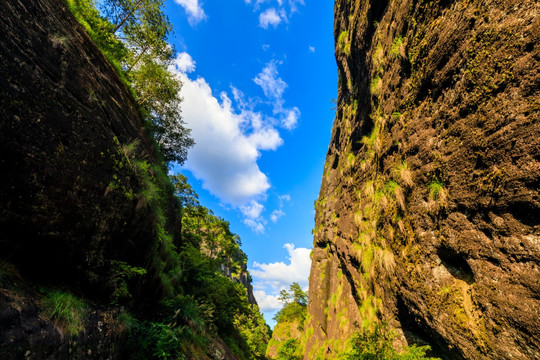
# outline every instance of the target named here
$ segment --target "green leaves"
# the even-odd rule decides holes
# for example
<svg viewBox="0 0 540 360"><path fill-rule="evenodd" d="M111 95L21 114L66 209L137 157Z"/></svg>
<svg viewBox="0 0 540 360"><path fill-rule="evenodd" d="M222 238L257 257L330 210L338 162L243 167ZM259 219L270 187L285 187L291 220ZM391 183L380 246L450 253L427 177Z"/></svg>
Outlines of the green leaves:
<svg viewBox="0 0 540 360"><path fill-rule="evenodd" d="M377 323L373 328L365 328L355 334L351 340L352 347L350 351L340 356L342 360L437 360L436 358L426 357L426 352L430 350L430 346L423 346L419 347L415 345L410 346L405 346L401 352L397 352L393 346L393 340L395 336L393 331L387 328L386 324Z"/></svg>
<svg viewBox="0 0 540 360"><path fill-rule="evenodd" d="M172 32L172 25L163 11L164 0L105 0L100 3L101 14L96 8L96 2L92 0L65 0L70 9L109 61L117 70L124 81L131 89L146 120L147 127L159 145L165 162L177 162L182 165L187 157L187 149L193 146L194 142L180 115L180 95L181 81L168 69L174 59L175 51L167 41Z"/></svg>
<svg viewBox="0 0 540 360"><path fill-rule="evenodd" d="M298 283L295 282L290 285L289 290L281 290L278 300L284 303L284 307L275 314L274 319L278 322L291 322L298 319L300 329L302 329L307 315L307 310L308 298L306 292L303 291Z"/></svg>

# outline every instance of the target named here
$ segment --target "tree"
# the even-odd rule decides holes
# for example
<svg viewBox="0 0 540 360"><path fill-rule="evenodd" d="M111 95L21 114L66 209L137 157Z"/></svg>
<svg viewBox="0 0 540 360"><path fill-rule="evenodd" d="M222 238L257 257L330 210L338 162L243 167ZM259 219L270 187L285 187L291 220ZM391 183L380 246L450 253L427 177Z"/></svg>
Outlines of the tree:
<svg viewBox="0 0 540 360"><path fill-rule="evenodd" d="M180 114L180 104L182 100L180 93L182 82L168 69L175 55L175 49L169 45L168 40L173 28L168 18L163 12L164 0L104 0L101 6L102 11L113 24L110 28L110 32L119 36L123 41L128 51L122 60L123 69L137 96L137 101L144 111L150 130L161 149L164 159L167 163L174 162L183 164L187 157L187 150L195 144L190 135L190 130L185 127Z"/></svg>
<svg viewBox="0 0 540 360"><path fill-rule="evenodd" d="M289 287L289 291L285 290L286 289L281 290L278 300L285 303L289 303L294 302L301 306L307 306L308 297L306 292L303 291L298 282L293 282Z"/></svg>
<svg viewBox="0 0 540 360"><path fill-rule="evenodd" d="M288 292L286 289L281 290L278 300L285 304L283 308L277 312L273 319L279 322L291 322L298 319L299 326L298 324L299 329L303 329L304 324L307 313L308 296L306 292L303 291L298 283L295 282L290 285Z"/></svg>

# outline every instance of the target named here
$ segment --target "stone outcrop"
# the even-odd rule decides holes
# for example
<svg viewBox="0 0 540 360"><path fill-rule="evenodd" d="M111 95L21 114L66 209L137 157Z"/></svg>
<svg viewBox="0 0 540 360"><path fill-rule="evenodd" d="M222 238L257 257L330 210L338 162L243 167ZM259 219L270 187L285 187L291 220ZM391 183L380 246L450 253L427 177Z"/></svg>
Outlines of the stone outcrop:
<svg viewBox="0 0 540 360"><path fill-rule="evenodd" d="M111 293L106 280L112 261L123 261L133 265L145 267L154 243L154 217L148 207L137 206L137 194L141 188L139 180L122 165L124 146L138 141L137 157L154 162L154 149L144 131L138 108L128 88L62 2L58 0L28 1L0 1L0 160L2 174L0 188L0 252L17 265L23 275L54 283L57 278L61 283L81 288L94 297L107 296ZM121 189L110 192L112 182Z"/></svg>
<svg viewBox="0 0 540 360"><path fill-rule="evenodd" d="M335 49L339 73L338 106L318 201L311 272L308 331L313 332L306 345L305 359L331 358L345 349L347 339L363 325L384 319L399 335L396 345L431 344L432 354L445 359L532 359L540 357L540 179L540 54L538 2L517 0L393 1L336 0L335 5Z"/></svg>

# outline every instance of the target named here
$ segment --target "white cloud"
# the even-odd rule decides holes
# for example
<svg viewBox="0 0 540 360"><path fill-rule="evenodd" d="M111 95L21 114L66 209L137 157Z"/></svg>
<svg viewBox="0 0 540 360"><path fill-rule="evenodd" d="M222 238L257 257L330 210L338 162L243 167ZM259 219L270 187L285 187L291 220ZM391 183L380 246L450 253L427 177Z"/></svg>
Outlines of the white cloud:
<svg viewBox="0 0 540 360"><path fill-rule="evenodd" d="M261 8L261 5L267 4L265 10L259 13L259 26L267 30L271 25L275 28L282 23L289 23L289 18L295 13L299 12L299 6L304 4L304 0L254 0L256 1L248 0L244 0L245 3L253 7L254 12L259 12Z"/></svg>
<svg viewBox="0 0 540 360"><path fill-rule="evenodd" d="M270 8L262 12L259 16L259 26L265 29L266 29L271 25L275 28L281 21L282 20L276 9L272 8Z"/></svg>
<svg viewBox="0 0 540 360"><path fill-rule="evenodd" d="M278 219L285 215L285 212L280 209L277 209L273 211L270 217L270 218L273 223L275 223L279 220Z"/></svg>
<svg viewBox="0 0 540 360"><path fill-rule="evenodd" d="M276 61L268 62L261 72L254 78L254 82L262 88L264 93L266 97L278 99L281 98L283 93L287 86L287 84L280 78L278 76Z"/></svg>
<svg viewBox="0 0 540 360"><path fill-rule="evenodd" d="M287 129L290 130L294 129L296 127L300 113L299 109L297 107L293 107L293 108L289 110L285 110L286 115L283 119L282 122L282 126Z"/></svg>
<svg viewBox="0 0 540 360"><path fill-rule="evenodd" d="M194 71L196 63L195 62L189 54L185 52L181 52L183 53L178 54L176 59L174 59L173 63L177 70L184 73L190 73Z"/></svg>
<svg viewBox="0 0 540 360"><path fill-rule="evenodd" d="M285 213L283 210L284 203L290 201L290 195L286 194L278 196L279 204L279 208L274 210L270 216L270 218L273 223L277 223L278 219L285 215Z"/></svg>
<svg viewBox="0 0 540 360"><path fill-rule="evenodd" d="M295 248L294 244L289 243L284 245L289 255L288 259L290 263L278 262L265 264L254 262L250 272L255 279L255 283L259 283L258 286L268 286L272 289L274 293L278 293L282 289L286 289L294 282L298 282L302 288L306 288L308 284L308 280L311 263L310 256L310 249L306 248Z"/></svg>
<svg viewBox="0 0 540 360"><path fill-rule="evenodd" d="M258 167L257 161L260 156L260 150L274 150L284 142L270 123L262 121L263 115L247 110L234 111L232 102L224 91L217 99L208 84L203 78L192 79L187 76L186 71L193 71L195 63L188 54L180 53L174 64L176 72L183 83L181 94L184 100L181 105L183 119L191 130L196 144L189 152L189 156L185 166L197 178L202 180L204 188L226 203L236 206L248 204L250 200L264 195L270 186L269 178ZM238 91L232 91L235 98L240 96ZM258 122L257 126L250 125Z"/></svg>
<svg viewBox="0 0 540 360"><path fill-rule="evenodd" d="M198 0L173 0L178 4L182 6L185 10L188 16L188 20L191 25L194 25L207 17L204 11L200 5Z"/></svg>
<svg viewBox="0 0 540 360"><path fill-rule="evenodd" d="M290 13L292 14L296 12L299 12L298 7L300 5L304 5L304 1L302 0L289 0L288 3L289 3Z"/></svg>
<svg viewBox="0 0 540 360"><path fill-rule="evenodd" d="M274 311L280 309L282 305L277 296L271 295L266 294L263 290L255 290L254 295L257 300L259 307L262 312L269 312Z"/></svg>
<svg viewBox="0 0 540 360"><path fill-rule="evenodd" d="M267 96L273 109L270 115L254 110L263 100L247 98L241 90L231 86L232 100L225 91L216 96L204 78L192 79L188 73L194 72L196 64L189 54L184 52L177 55L171 68L183 83L181 94L184 100L181 105L183 119L192 131L192 135L196 143L189 151L188 159L183 166L202 182L202 186L225 204L230 205L241 212L244 224L256 232L263 233L267 222L264 215L264 207L263 203L266 199L266 193L271 185L267 175L262 172L257 163L262 151L275 150L284 143L276 126L292 129L301 113L296 107L284 108L283 93L287 85L277 74L276 62L272 61L255 78ZM269 216L276 221L281 215L280 211ZM283 195L279 199L281 208L284 200Z"/></svg>
<svg viewBox="0 0 540 360"><path fill-rule="evenodd" d="M250 218L247 218L243 220L244 224L250 228L256 233L264 233L265 231L265 227L263 223L263 222L255 220Z"/></svg>
<svg viewBox="0 0 540 360"><path fill-rule="evenodd" d="M315 47L310 45L309 44L308 48L311 53L315 53Z"/></svg>
<svg viewBox="0 0 540 360"><path fill-rule="evenodd" d="M278 200L279 198L281 205L285 201L289 202L291 199L289 194L286 194L278 196Z"/></svg>
<svg viewBox="0 0 540 360"><path fill-rule="evenodd" d="M262 71L253 79L255 83L261 87L266 97L272 102L274 115L279 115L281 126L289 130L293 130L296 126L301 113L297 107L289 108L284 108L284 103L283 94L288 85L287 83L280 78L277 69L278 61L272 60L266 64Z"/></svg>
<svg viewBox="0 0 540 360"><path fill-rule="evenodd" d="M250 203L240 207L241 212L247 217L252 219L256 219L260 218L261 214L264 209L264 206L256 201L251 199Z"/></svg>

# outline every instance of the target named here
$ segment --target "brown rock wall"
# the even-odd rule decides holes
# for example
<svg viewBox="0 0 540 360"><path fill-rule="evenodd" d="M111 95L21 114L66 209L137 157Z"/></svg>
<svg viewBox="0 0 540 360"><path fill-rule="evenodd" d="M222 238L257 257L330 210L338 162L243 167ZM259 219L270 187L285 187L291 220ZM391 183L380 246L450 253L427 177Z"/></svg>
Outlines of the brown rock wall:
<svg viewBox="0 0 540 360"><path fill-rule="evenodd" d="M434 354L446 359L532 359L540 357L540 304L539 293L540 275L540 174L539 69L540 61L538 3L518 1L353 1L337 0L335 6L336 55L339 72L338 106L319 199L316 204L315 248L310 279L310 314L314 335L308 340L305 359L331 357L343 346L332 339L347 339L355 330L355 326L340 326L339 313L346 314L350 324L361 326L381 318L399 331L401 344L431 344ZM336 314L324 310L337 297Z"/></svg>

